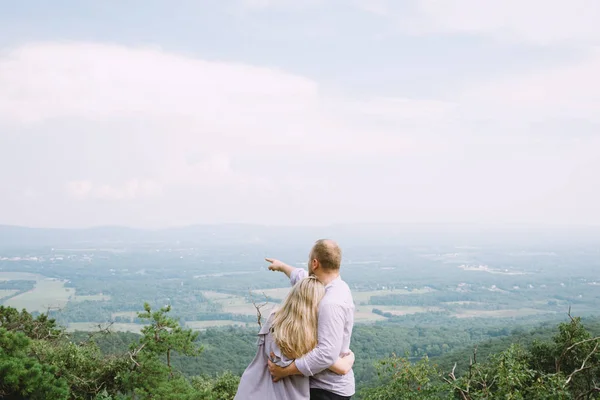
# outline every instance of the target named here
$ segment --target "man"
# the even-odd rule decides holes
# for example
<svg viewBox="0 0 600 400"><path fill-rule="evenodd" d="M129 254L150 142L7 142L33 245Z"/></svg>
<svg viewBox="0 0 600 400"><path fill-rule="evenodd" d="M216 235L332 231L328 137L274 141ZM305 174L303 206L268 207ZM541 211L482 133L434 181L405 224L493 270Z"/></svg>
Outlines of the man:
<svg viewBox="0 0 600 400"><path fill-rule="evenodd" d="M326 293L319 306L318 319L318 343L315 349L301 358L297 359L287 367L283 368L269 362L269 369L275 381L291 375L302 375L310 377L310 400L338 400L349 399L355 394L355 384L354 375L352 369L347 375L338 375L328 370L338 358L350 352L349 346L354 322L354 304L351 292L348 286L340 277L341 249L334 240L322 239L315 243L310 253L308 271L290 266L278 260L267 258L270 270L284 272L290 279L292 285L310 274L316 276L326 287Z"/></svg>

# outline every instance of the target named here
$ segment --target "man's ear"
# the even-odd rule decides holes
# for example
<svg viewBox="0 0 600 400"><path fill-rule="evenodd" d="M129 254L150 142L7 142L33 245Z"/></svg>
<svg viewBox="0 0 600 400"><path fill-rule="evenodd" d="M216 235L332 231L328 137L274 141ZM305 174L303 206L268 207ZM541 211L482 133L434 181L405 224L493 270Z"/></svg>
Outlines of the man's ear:
<svg viewBox="0 0 600 400"><path fill-rule="evenodd" d="M320 268L320 264L317 259L313 259L311 263L312 265L312 270L315 271L319 269Z"/></svg>

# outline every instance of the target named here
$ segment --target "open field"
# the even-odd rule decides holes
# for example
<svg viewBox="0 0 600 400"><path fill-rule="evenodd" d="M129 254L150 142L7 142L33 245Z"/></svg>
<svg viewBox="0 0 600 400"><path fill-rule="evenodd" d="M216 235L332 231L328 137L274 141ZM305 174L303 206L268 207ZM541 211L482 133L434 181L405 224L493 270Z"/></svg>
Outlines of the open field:
<svg viewBox="0 0 600 400"><path fill-rule="evenodd" d="M245 326L247 323L237 321L227 320L205 320L203 321L190 321L186 322L186 327L195 330L204 330L208 328L214 327L229 326Z"/></svg>
<svg viewBox="0 0 600 400"><path fill-rule="evenodd" d="M444 302L441 304L450 305L483 305L487 303L472 301L451 301L449 302Z"/></svg>
<svg viewBox="0 0 600 400"><path fill-rule="evenodd" d="M291 288L291 287L287 286L289 287L271 289L257 290L252 291L252 295L259 301L263 300L265 295L269 298L276 299L281 299L281 300L285 299Z"/></svg>
<svg viewBox="0 0 600 400"><path fill-rule="evenodd" d="M1 271L0 274L0 281L19 280L26 280L37 281L46 277L36 274L20 272L5 272Z"/></svg>
<svg viewBox="0 0 600 400"><path fill-rule="evenodd" d="M256 315L256 309L252 303L243 303L245 304L233 305L224 305L224 311L229 313L245 315ZM268 303L263 307L261 309L261 314L265 317L269 315L269 313L279 304L273 303ZM265 304L263 302L256 304Z"/></svg>
<svg viewBox="0 0 600 400"><path fill-rule="evenodd" d="M213 302L221 304L223 308L223 312L244 315L256 315L256 310L253 304L247 301L245 297L216 292L206 291L203 294ZM263 315L267 315L272 308L278 304L269 301L266 306L262 307L261 311ZM261 296L255 296L256 304L263 304L265 299Z"/></svg>
<svg viewBox="0 0 600 400"><path fill-rule="evenodd" d="M242 307L246 305L252 306L252 303L247 303L246 298L241 296L231 295L225 295L221 293L215 293L222 296L215 296L213 293L215 292L203 292L206 296L206 293L211 293L211 300L212 302L220 304L223 306L225 312L234 312L229 310L229 309L238 307Z"/></svg>
<svg viewBox="0 0 600 400"><path fill-rule="evenodd" d="M76 295L71 298L71 301L75 302L92 301L110 301L111 297L108 295L88 295L78 296Z"/></svg>
<svg viewBox="0 0 600 400"><path fill-rule="evenodd" d="M131 320L132 320L137 317L138 313L139 312L133 311L124 311L120 312L116 312L111 314L111 318L122 317L128 318Z"/></svg>
<svg viewBox="0 0 600 400"><path fill-rule="evenodd" d="M355 323L369 323L373 322L386 320L387 318L377 314L372 313L372 306L362 306L356 308L354 317L355 319Z"/></svg>
<svg viewBox="0 0 600 400"><path fill-rule="evenodd" d="M100 324L96 322L83 322L79 323L72 323L68 324L67 329L68 332L83 331L87 332L91 332L98 331L99 329L98 325L101 325L102 328L106 328L109 324L105 323ZM127 323L114 323L110 328L111 331L129 332L140 333L142 328L146 325L139 324Z"/></svg>
<svg viewBox="0 0 600 400"><path fill-rule="evenodd" d="M372 296L402 295L417 295L432 292L436 290L429 288L422 288L420 289L408 290L402 289L384 290L362 291L353 291L352 294L355 304L368 304Z"/></svg>
<svg viewBox="0 0 600 400"><path fill-rule="evenodd" d="M515 271L503 270L491 268L485 265L473 266L466 265L462 265L457 267L459 268L468 271L486 272L491 274L512 275L526 275L526 272L519 271Z"/></svg>
<svg viewBox="0 0 600 400"><path fill-rule="evenodd" d="M203 291L202 294L208 299L212 301L222 300L225 299L237 297L237 296L225 293L218 292L212 291Z"/></svg>
<svg viewBox="0 0 600 400"><path fill-rule="evenodd" d="M491 310L463 310L459 312L454 314L455 317L460 318L474 318L478 317L487 318L502 318L521 317L542 314L554 313L551 311L546 311L537 309L529 308L521 308L519 309Z"/></svg>
<svg viewBox="0 0 600 400"><path fill-rule="evenodd" d="M392 315L399 316L419 313L434 312L445 311L441 308L437 307L430 307L408 306L382 306L377 305L373 306L369 306L370 309L378 309L385 313L391 313Z"/></svg>
<svg viewBox="0 0 600 400"><path fill-rule="evenodd" d="M14 295L16 293L18 293L18 290L6 290L0 289L0 299Z"/></svg>
<svg viewBox="0 0 600 400"><path fill-rule="evenodd" d="M65 288L63 281L43 277L38 275L34 289L15 296L4 301L4 305L20 309L26 308L30 313L35 311L42 312L47 311L49 307L63 308L68 302L70 297L75 294L75 288ZM22 278L11 278L14 279L24 279Z"/></svg>

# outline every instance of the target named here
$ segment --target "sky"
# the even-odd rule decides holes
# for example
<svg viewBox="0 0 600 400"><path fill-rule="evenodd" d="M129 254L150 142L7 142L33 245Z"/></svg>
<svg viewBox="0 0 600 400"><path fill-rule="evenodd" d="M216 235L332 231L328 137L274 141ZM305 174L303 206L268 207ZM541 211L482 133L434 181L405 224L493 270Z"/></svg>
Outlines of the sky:
<svg viewBox="0 0 600 400"><path fill-rule="evenodd" d="M40 227L82 227L116 225L149 228L218 223L254 223L272 225L322 225L338 223L514 223L600 226L600 26L600 3L596 0L293 0L155 0L57 1L26 0L4 3L0 15L0 224Z"/></svg>

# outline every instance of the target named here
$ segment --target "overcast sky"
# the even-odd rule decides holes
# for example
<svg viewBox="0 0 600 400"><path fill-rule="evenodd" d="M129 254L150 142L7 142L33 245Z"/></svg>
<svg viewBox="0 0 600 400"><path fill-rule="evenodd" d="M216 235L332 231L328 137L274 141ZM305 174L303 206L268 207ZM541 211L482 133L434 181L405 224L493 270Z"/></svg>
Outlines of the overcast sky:
<svg viewBox="0 0 600 400"><path fill-rule="evenodd" d="M118 224L139 227L156 227L203 223L325 224L343 222L448 222L584 224L600 225L600 14L600 0L213 0L129 1L24 0L4 3L0 15L0 223L45 227L81 227Z"/></svg>

